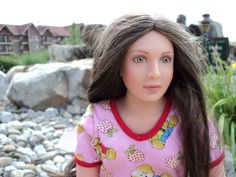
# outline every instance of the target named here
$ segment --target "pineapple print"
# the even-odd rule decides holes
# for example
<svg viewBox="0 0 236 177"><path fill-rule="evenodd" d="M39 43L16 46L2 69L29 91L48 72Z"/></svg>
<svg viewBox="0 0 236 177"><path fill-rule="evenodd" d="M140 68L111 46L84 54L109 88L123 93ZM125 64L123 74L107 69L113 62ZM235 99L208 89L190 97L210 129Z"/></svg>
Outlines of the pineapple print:
<svg viewBox="0 0 236 177"><path fill-rule="evenodd" d="M118 130L113 128L113 124L109 121L108 120L104 120L100 122L99 122L97 126L98 131L104 134L106 134L110 137L112 137L114 132L118 132L116 131Z"/></svg>
<svg viewBox="0 0 236 177"><path fill-rule="evenodd" d="M83 126L82 126L79 124L77 124L77 133L82 133L84 130Z"/></svg>
<svg viewBox="0 0 236 177"><path fill-rule="evenodd" d="M134 145L130 145L128 149L123 152L126 154L128 154L128 159L130 162L134 162L136 163L144 160L144 153L139 150L135 149L135 146Z"/></svg>
<svg viewBox="0 0 236 177"><path fill-rule="evenodd" d="M105 101L100 104L102 104L102 108L105 110L111 110L111 108L108 101Z"/></svg>
<svg viewBox="0 0 236 177"><path fill-rule="evenodd" d="M183 158L183 154L180 152L176 155L178 156L170 156L165 160L166 164L168 167L173 169L174 168L178 167L180 165Z"/></svg>
<svg viewBox="0 0 236 177"><path fill-rule="evenodd" d="M219 148L219 139L217 134L215 132L210 138L210 148L214 150L218 148Z"/></svg>

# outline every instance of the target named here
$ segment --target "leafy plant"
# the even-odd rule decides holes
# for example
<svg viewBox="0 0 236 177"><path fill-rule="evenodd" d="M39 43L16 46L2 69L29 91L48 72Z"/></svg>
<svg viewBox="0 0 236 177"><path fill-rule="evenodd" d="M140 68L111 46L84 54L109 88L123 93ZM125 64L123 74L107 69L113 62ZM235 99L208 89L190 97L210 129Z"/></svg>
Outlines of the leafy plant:
<svg viewBox="0 0 236 177"><path fill-rule="evenodd" d="M223 137L226 144L230 147L234 160L235 165L236 163L236 155L235 148L236 150L235 142L236 136L235 138L236 124L236 75L234 75L233 68L229 66L219 58L215 58L216 66L208 65L206 66L207 70L207 74L203 78L206 93L207 101L208 105L209 105L218 121L219 126L219 130Z"/></svg>
<svg viewBox="0 0 236 177"><path fill-rule="evenodd" d="M0 57L0 70L5 73L6 73L14 66L18 65L18 62L15 60L14 59L10 60L8 58L4 57Z"/></svg>

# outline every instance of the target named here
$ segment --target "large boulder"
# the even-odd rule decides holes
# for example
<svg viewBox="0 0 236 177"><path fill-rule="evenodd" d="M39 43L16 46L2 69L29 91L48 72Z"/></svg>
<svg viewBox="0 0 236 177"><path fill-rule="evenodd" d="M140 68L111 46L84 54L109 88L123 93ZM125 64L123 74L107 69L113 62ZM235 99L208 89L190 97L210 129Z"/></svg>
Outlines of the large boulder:
<svg viewBox="0 0 236 177"><path fill-rule="evenodd" d="M48 47L50 48L48 49L50 58L50 62L67 62L75 60L88 58L87 54L89 53L89 49L84 45L78 46L80 45L62 45L54 44Z"/></svg>
<svg viewBox="0 0 236 177"><path fill-rule="evenodd" d="M27 107L36 110L40 110L45 109L49 107L66 107L74 99L78 98L82 99L86 99L86 90L88 87L93 60L94 59L87 59L85 60L77 60L72 62L64 63L58 63L38 64L28 69L28 72L22 73L15 73L11 81L7 91L7 96L10 101L19 107Z"/></svg>
<svg viewBox="0 0 236 177"><path fill-rule="evenodd" d="M8 86L8 82L6 78L6 74L1 71L0 72L0 100L2 100L5 96L6 91Z"/></svg>
<svg viewBox="0 0 236 177"><path fill-rule="evenodd" d="M12 78L15 74L15 73L22 72L27 72L27 71L30 66L28 65L25 66L21 65L17 65L19 66L15 66L10 69L6 74L6 78L9 83L10 83Z"/></svg>

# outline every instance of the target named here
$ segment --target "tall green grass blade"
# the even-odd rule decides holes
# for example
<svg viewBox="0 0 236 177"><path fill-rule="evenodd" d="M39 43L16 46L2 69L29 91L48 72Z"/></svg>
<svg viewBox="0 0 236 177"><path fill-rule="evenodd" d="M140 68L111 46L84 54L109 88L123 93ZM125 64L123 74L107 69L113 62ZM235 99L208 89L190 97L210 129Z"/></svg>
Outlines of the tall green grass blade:
<svg viewBox="0 0 236 177"><path fill-rule="evenodd" d="M230 119L226 118L228 119L225 119L224 128L223 136L226 144L230 146L231 145L230 136L230 130L229 132L230 126L230 121L231 123Z"/></svg>
<svg viewBox="0 0 236 177"><path fill-rule="evenodd" d="M225 118L225 114L221 114L221 116L220 116L218 121L219 129L220 134L223 135L224 128Z"/></svg>

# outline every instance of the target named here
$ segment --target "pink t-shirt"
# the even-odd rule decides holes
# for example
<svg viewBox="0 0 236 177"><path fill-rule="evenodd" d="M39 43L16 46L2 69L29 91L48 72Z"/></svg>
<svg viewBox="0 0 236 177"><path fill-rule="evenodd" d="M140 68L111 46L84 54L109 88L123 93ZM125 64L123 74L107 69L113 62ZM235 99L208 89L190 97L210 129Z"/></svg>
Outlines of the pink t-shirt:
<svg viewBox="0 0 236 177"><path fill-rule="evenodd" d="M99 177L139 177L143 176L150 177L179 177L184 176L183 159L183 150L180 139L179 115L174 105L169 102L166 103L164 110L159 120L150 131L144 134L137 134L128 128L118 113L114 100L111 100L89 105L79 124L77 126L77 144L75 152L75 162L81 166L90 167L101 165ZM213 125L210 125L210 144L211 150L210 155L211 159L210 168L214 167L220 163L224 158L223 148L219 144L219 139L216 130Z"/></svg>

